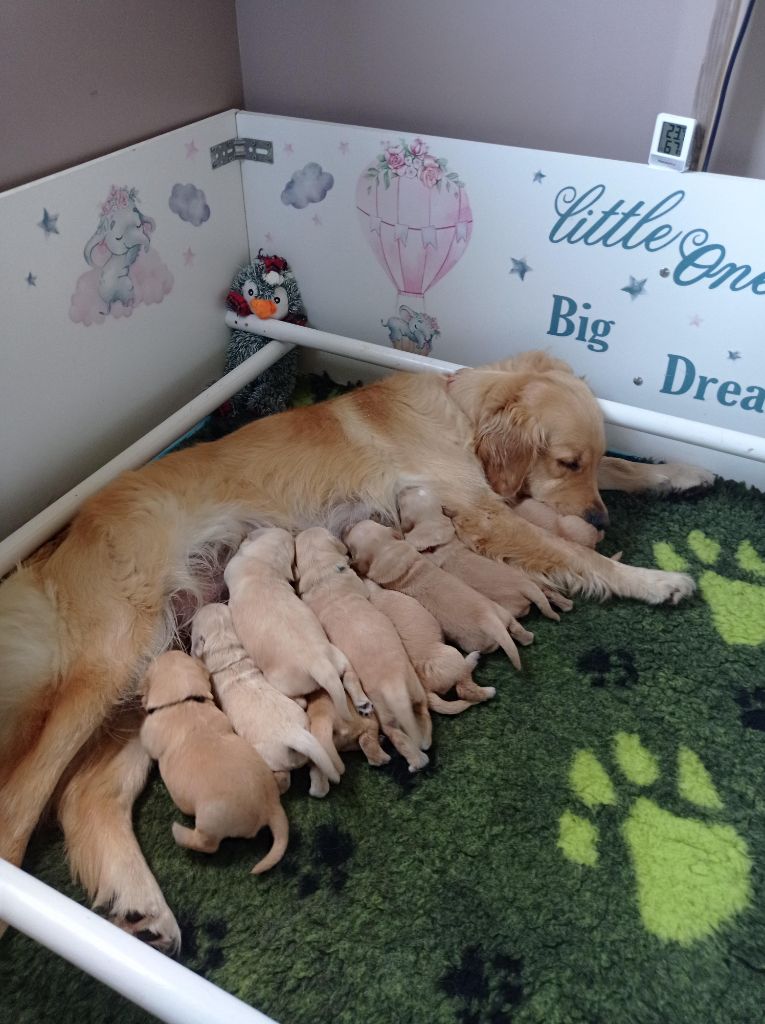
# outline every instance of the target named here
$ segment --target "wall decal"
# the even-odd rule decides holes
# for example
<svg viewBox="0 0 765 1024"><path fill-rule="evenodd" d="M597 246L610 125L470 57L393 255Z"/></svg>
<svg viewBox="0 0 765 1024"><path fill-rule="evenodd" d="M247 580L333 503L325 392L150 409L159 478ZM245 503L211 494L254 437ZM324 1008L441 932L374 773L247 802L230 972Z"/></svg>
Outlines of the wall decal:
<svg viewBox="0 0 765 1024"><path fill-rule="evenodd" d="M281 201L286 205L292 206L297 209L304 209L308 204L322 202L334 184L334 177L329 172L325 172L318 163L310 162L301 170L294 172L290 180L285 186L281 194Z"/></svg>
<svg viewBox="0 0 765 1024"><path fill-rule="evenodd" d="M74 322L87 325L104 322L107 316L119 317L129 316L137 305L159 303L172 288L173 276L154 249L150 250L155 221L140 210L137 189L113 185L101 209L101 215L94 233L84 246L84 259L92 269L81 275L77 282L71 300L69 315Z"/></svg>
<svg viewBox="0 0 765 1024"><path fill-rule="evenodd" d="M37 276L30 271L25 279L29 286L37 286Z"/></svg>
<svg viewBox="0 0 765 1024"><path fill-rule="evenodd" d="M169 201L169 206L172 212L176 213L181 219L197 227L209 220L211 212L203 190L199 189L192 184L182 184L178 183L173 186Z"/></svg>
<svg viewBox="0 0 765 1024"><path fill-rule="evenodd" d="M191 266L194 264L194 260L196 256L196 253L192 251L189 246L183 254L184 266Z"/></svg>
<svg viewBox="0 0 765 1024"><path fill-rule="evenodd" d="M57 223L59 215L51 215L45 207L43 211L43 216L41 220L37 225L43 229L46 238L51 234L59 234Z"/></svg>
<svg viewBox="0 0 765 1024"><path fill-rule="evenodd" d="M190 142L185 143L186 151L186 158L190 159L196 156L199 151L193 138Z"/></svg>
<svg viewBox="0 0 765 1024"><path fill-rule="evenodd" d="M541 184L543 180L546 176L540 169L533 175L533 182Z"/></svg>
<svg viewBox="0 0 765 1024"><path fill-rule="evenodd" d="M518 259L514 258L510 258L513 265L509 273L511 274L515 274L523 281L527 273L533 270L528 264L525 258Z"/></svg>
<svg viewBox="0 0 765 1024"><path fill-rule="evenodd" d="M357 185L356 202L362 231L377 260L396 289L399 313L404 306L424 314L426 295L431 288L446 276L463 256L472 235L473 217L464 184L444 159L432 155L427 144L419 137L409 142L401 139L399 144L385 143L382 153L363 170Z"/></svg>
<svg viewBox="0 0 765 1024"><path fill-rule="evenodd" d="M646 294L646 278L639 280L630 275L630 281L628 285L621 288L622 291L627 292L632 300L641 295Z"/></svg>
<svg viewBox="0 0 765 1024"><path fill-rule="evenodd" d="M390 340L394 348L405 351L413 352L423 355L429 355L433 347L433 343L440 335L440 329L437 320L423 312L417 311L403 303L399 308L399 316L381 321L382 325L387 328Z"/></svg>

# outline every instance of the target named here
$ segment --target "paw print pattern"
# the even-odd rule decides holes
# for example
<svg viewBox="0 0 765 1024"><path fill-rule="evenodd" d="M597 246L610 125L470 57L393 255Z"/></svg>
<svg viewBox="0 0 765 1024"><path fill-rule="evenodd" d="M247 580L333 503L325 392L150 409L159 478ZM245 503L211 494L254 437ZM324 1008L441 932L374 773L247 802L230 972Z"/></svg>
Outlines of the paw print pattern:
<svg viewBox="0 0 765 1024"><path fill-rule="evenodd" d="M722 576L710 568L717 564L721 551L720 545L699 530L694 530L687 536L687 544L696 559L708 568L702 570L698 579L699 588L704 599L711 609L715 627L724 641L730 645L758 646L765 642L765 585ZM739 569L751 576L765 580L765 562L748 540L744 540L738 546L734 556ZM658 542L653 545L656 564L666 571L687 571L691 566L669 543Z"/></svg>
<svg viewBox="0 0 765 1024"><path fill-rule="evenodd" d="M205 977L222 965L225 960L223 942L228 932L228 923L221 919L211 919L198 927L189 919L181 919L179 923L182 935L182 960L184 964Z"/></svg>
<svg viewBox="0 0 765 1024"><path fill-rule="evenodd" d="M459 964L446 971L439 981L441 990L457 1003L457 1018L460 1024L510 1024L514 1010L523 1001L524 993L522 976L524 963L521 958L500 954L489 957L477 946L468 946L463 949Z"/></svg>
<svg viewBox="0 0 765 1024"><path fill-rule="evenodd" d="M298 875L298 898L302 900L311 896L321 888L323 882L327 883L334 892L340 892L345 886L348 880L348 863L351 859L355 850L355 843L350 833L332 824L321 824L314 830L310 845L310 857L311 865L307 870L299 871L299 851L303 845L301 833L294 827L291 831L291 846L281 865L283 871L289 876Z"/></svg>
<svg viewBox="0 0 765 1024"><path fill-rule="evenodd" d="M620 649L610 651L597 647L586 652L578 659L577 666L580 672L588 675L592 686L599 688L611 685L623 688L631 688L638 680L638 674L631 651Z"/></svg>
<svg viewBox="0 0 765 1024"><path fill-rule="evenodd" d="M751 861L745 841L731 826L677 815L666 810L649 797L640 794L627 806L620 830L630 856L636 883L636 897L643 926L654 936L686 946L709 935L748 907L751 901ZM619 809L619 799L608 772L591 750L576 750L569 771L569 785L576 798L595 816L607 808ZM685 746L679 746L677 758L677 787L679 795L698 811L718 813L724 806L709 774L698 755ZM558 847L570 862L596 870L599 858L599 829L592 820L567 810L560 817ZM626 782L645 790L658 780L660 772L657 758L643 746L638 735L618 732L613 741L613 758Z"/></svg>
<svg viewBox="0 0 765 1024"><path fill-rule="evenodd" d="M734 698L741 709L741 723L746 728L765 732L765 686L757 686L751 691L740 689Z"/></svg>

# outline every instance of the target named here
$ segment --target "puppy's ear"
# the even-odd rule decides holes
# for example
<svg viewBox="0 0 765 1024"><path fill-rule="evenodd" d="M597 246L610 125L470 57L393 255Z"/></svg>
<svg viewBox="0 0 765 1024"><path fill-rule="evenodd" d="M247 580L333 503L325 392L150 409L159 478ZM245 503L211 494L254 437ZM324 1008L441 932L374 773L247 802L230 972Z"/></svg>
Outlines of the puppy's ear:
<svg viewBox="0 0 765 1024"><path fill-rule="evenodd" d="M522 392L513 387L508 394L506 403L481 419L476 434L475 450L483 465L486 476L493 489L505 498L515 497L521 490L533 463L545 447L544 431L536 418L523 405Z"/></svg>
<svg viewBox="0 0 765 1024"><path fill-rule="evenodd" d="M351 567L361 576L366 576L370 568L372 559L370 555L361 555L359 552L359 555L351 560Z"/></svg>
<svg viewBox="0 0 765 1024"><path fill-rule="evenodd" d="M435 519L423 521L417 525L405 535L405 540L419 551L424 551L430 548L438 547L449 542L455 536L455 530L450 520L442 516Z"/></svg>
<svg viewBox="0 0 765 1024"><path fill-rule="evenodd" d="M205 645L205 635L200 633L193 640L191 648L191 655L199 660L202 656Z"/></svg>

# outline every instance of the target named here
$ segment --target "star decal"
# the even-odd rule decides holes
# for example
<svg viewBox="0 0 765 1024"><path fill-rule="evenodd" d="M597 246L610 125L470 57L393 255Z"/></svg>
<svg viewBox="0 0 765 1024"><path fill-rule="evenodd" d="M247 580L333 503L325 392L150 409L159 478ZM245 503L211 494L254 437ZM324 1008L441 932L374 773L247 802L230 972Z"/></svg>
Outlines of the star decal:
<svg viewBox="0 0 765 1024"><path fill-rule="evenodd" d="M343 155L347 155L349 151L349 143L345 141L341 141L339 144L339 150Z"/></svg>
<svg viewBox="0 0 765 1024"><path fill-rule="evenodd" d="M322 225L322 221L318 214L315 214L312 218L313 223L318 226Z"/></svg>
<svg viewBox="0 0 765 1024"><path fill-rule="evenodd" d="M533 269L528 264L525 258L520 259L510 258L513 266L509 273L511 274L517 274L522 281L524 280L526 273Z"/></svg>
<svg viewBox="0 0 765 1024"><path fill-rule="evenodd" d="M547 175L540 171L542 170L538 170L533 176L533 183L541 183L546 176Z"/></svg>
<svg viewBox="0 0 765 1024"><path fill-rule="evenodd" d="M741 358L741 355L739 351L735 351L729 350L728 353L728 360L737 360Z"/></svg>
<svg viewBox="0 0 765 1024"><path fill-rule="evenodd" d="M184 264L186 266L191 266L194 264L194 260L197 254L193 252L189 246L183 254Z"/></svg>
<svg viewBox="0 0 765 1024"><path fill-rule="evenodd" d="M645 287L647 279L643 279L637 280L630 274L630 281L629 285L625 286L621 289L629 294L633 301L638 296L646 293L645 291Z"/></svg>
<svg viewBox="0 0 765 1024"><path fill-rule="evenodd" d="M701 317L697 313L690 319L689 324L692 326L699 327L703 321Z"/></svg>
<svg viewBox="0 0 765 1024"><path fill-rule="evenodd" d="M51 233L60 234L57 225L58 215L52 215L44 208L42 220L38 224L43 230L47 238Z"/></svg>
<svg viewBox="0 0 765 1024"><path fill-rule="evenodd" d="M37 282L37 277L30 271L25 280L29 286L36 286Z"/></svg>
<svg viewBox="0 0 765 1024"><path fill-rule="evenodd" d="M265 237L265 241L272 245L273 242L273 236L271 232L267 232L264 237Z"/></svg>
<svg viewBox="0 0 765 1024"><path fill-rule="evenodd" d="M286 143L283 148L283 152L286 154L292 154L294 151L294 146L290 143Z"/></svg>
<svg viewBox="0 0 765 1024"><path fill-rule="evenodd" d="M186 149L186 158L189 159L194 157L199 151L193 139L189 142L185 143Z"/></svg>

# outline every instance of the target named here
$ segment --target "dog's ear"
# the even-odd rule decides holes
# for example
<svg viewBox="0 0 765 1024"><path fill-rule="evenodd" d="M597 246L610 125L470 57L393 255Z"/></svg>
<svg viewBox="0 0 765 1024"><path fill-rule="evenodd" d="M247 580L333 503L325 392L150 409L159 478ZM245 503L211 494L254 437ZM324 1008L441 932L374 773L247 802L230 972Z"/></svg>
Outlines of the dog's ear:
<svg viewBox="0 0 765 1024"><path fill-rule="evenodd" d="M372 559L371 555L362 555L360 552L356 557L352 557L350 565L359 576L366 576L370 568Z"/></svg>
<svg viewBox="0 0 765 1024"><path fill-rule="evenodd" d="M205 645L205 638L204 634L200 633L193 638L190 654L197 659L201 659Z"/></svg>
<svg viewBox="0 0 765 1024"><path fill-rule="evenodd" d="M441 516L441 517L421 522L406 534L404 539L419 551L424 551L430 548L438 547L449 542L455 535L454 527L448 518Z"/></svg>
<svg viewBox="0 0 765 1024"><path fill-rule="evenodd" d="M521 490L533 463L545 447L544 431L533 413L524 406L522 381L514 380L514 376L509 380L504 403L483 415L476 431L475 450L483 465L486 476L493 489L505 498L515 497Z"/></svg>

